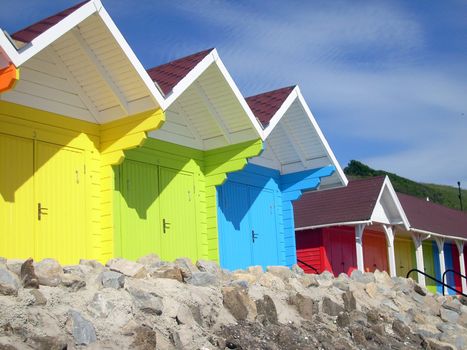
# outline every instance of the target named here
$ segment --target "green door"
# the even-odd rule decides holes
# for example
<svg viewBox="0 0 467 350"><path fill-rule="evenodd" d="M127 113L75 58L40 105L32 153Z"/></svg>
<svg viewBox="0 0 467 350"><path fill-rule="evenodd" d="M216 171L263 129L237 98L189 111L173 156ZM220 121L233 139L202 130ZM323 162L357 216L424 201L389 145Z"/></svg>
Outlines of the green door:
<svg viewBox="0 0 467 350"><path fill-rule="evenodd" d="M195 261L198 257L197 250L196 210L193 173L186 172L168 168L160 167L160 199L161 237L161 258L170 261L180 257L188 257Z"/></svg>
<svg viewBox="0 0 467 350"><path fill-rule="evenodd" d="M435 271L433 251L432 241L428 241L423 243L423 253L425 273L436 278ZM430 292L435 293L436 293L436 282L428 278L425 278L427 288Z"/></svg>
<svg viewBox="0 0 467 350"><path fill-rule="evenodd" d="M158 169L156 165L130 160L125 160L118 168L116 181L117 193L120 193L119 222L120 228L116 231L115 244L116 256L134 260L150 253L160 253L161 248L159 204L158 197L159 192Z"/></svg>

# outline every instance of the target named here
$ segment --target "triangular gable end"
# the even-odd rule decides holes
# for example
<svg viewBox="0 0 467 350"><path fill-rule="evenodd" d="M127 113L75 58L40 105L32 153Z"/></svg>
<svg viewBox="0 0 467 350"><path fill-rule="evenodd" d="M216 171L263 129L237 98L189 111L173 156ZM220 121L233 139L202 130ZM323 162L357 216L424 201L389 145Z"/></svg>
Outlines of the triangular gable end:
<svg viewBox="0 0 467 350"><path fill-rule="evenodd" d="M372 222L390 225L398 225L403 227L404 229L408 230L410 226L409 222L396 193L389 178L386 176L372 212L371 219Z"/></svg>
<svg viewBox="0 0 467 350"><path fill-rule="evenodd" d="M329 166L333 166L337 169L332 176L323 178L320 188L333 188L347 185L348 181L322 132L307 105L298 86L281 89L247 98L251 108L263 114L257 116L265 126L263 135L266 145L265 150L261 155L250 160L252 163L277 169L283 174L287 174ZM261 105L266 105L269 96L271 106L267 107ZM280 105L276 102L283 101Z"/></svg>
<svg viewBox="0 0 467 350"><path fill-rule="evenodd" d="M163 88L165 95L167 120L164 127L151 133L150 136L154 138L201 150L210 150L231 145L262 138L262 129L218 55L216 49L210 49L165 64L148 70L150 76Z"/></svg>
<svg viewBox="0 0 467 350"><path fill-rule="evenodd" d="M95 123L102 124L136 114L165 107L165 102L159 89L153 82L119 31L99 0L89 0L38 22L10 36L0 31L0 48L3 54L3 62L10 63L21 70L21 78L14 89L0 95L1 100L15 103Z"/></svg>

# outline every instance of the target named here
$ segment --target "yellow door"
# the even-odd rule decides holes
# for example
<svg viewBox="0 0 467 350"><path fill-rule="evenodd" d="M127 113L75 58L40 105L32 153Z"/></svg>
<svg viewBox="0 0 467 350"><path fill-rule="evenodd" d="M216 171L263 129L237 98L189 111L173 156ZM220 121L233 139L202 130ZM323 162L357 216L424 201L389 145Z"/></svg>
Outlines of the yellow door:
<svg viewBox="0 0 467 350"><path fill-rule="evenodd" d="M24 259L34 255L34 216L33 167L33 141L29 139L1 134L0 135L0 256L8 258L20 258Z"/></svg>
<svg viewBox="0 0 467 350"><path fill-rule="evenodd" d="M36 142L36 148L34 186L35 190L36 222L36 259L38 260L49 257L55 258L63 264L77 264L80 258L86 257L86 235L85 180L85 164L84 153L80 150L58 145L41 142Z"/></svg>

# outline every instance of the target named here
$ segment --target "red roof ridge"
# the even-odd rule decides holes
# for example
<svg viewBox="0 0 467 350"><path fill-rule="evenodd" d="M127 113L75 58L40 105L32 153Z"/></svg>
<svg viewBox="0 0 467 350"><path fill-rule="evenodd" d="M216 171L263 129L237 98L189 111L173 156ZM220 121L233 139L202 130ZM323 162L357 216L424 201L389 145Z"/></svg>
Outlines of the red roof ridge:
<svg viewBox="0 0 467 350"><path fill-rule="evenodd" d="M211 48L184 57L173 60L164 64L147 69L147 71L152 80L157 83L165 95L169 94L176 85L210 53L215 49Z"/></svg>
<svg viewBox="0 0 467 350"><path fill-rule="evenodd" d="M10 36L14 39L26 43L30 42L43 33L61 21L81 7L92 0L86 0L75 5L57 13L53 15L43 19L20 30Z"/></svg>
<svg viewBox="0 0 467 350"><path fill-rule="evenodd" d="M296 85L292 85L294 86L289 86L262 93L247 97L246 101L250 107L253 112L255 116L261 123L265 127L267 126L274 115L278 111L292 91L295 89Z"/></svg>

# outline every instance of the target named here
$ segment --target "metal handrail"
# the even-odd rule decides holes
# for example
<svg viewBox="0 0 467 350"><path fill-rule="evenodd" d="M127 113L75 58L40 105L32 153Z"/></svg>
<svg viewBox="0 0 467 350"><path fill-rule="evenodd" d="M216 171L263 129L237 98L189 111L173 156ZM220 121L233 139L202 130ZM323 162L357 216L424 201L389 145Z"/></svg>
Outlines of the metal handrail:
<svg viewBox="0 0 467 350"><path fill-rule="evenodd" d="M409 276L412 272L416 272L421 274L442 285L443 287L446 287L465 297L467 297L467 295L445 283L426 273L417 269L412 269L407 273L406 278L409 278ZM444 288L443 289L443 296L444 294Z"/></svg>
<svg viewBox="0 0 467 350"><path fill-rule="evenodd" d="M467 276L463 275L457 271L456 271L452 269L449 269L445 270L445 271L442 276L443 283L445 282L445 278L447 273L450 272L451 272L467 280Z"/></svg>
<svg viewBox="0 0 467 350"><path fill-rule="evenodd" d="M299 259L297 259L297 263L298 262L310 268L316 272L318 275L319 273L319 272L316 268L311 265L310 265L307 263Z"/></svg>

